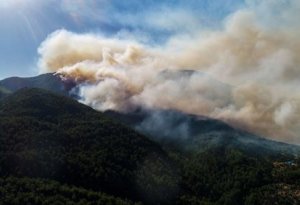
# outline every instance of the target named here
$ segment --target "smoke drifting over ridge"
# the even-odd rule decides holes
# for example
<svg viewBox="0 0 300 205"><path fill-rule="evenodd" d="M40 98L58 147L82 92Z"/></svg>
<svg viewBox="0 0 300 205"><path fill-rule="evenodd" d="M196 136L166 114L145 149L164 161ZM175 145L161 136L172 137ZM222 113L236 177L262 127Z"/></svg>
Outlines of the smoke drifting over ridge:
<svg viewBox="0 0 300 205"><path fill-rule="evenodd" d="M300 25L295 22L300 12L300 2L291 0L281 13L271 14L278 6L272 0L266 0L261 3L249 3L249 8L236 12L225 21L223 29L211 31L196 31L187 37L174 35L163 46L152 46L140 43L132 40L128 41L115 38L108 38L91 34L77 34L62 30L56 31L47 38L39 48L41 72L57 72L76 79L80 82L80 95L84 103L100 110L112 109L125 112L137 106L142 106L150 108L173 109L188 113L203 115L223 120L235 126L279 140L300 144L300 94L298 90L300 83ZM182 70L194 70L188 76Z"/></svg>

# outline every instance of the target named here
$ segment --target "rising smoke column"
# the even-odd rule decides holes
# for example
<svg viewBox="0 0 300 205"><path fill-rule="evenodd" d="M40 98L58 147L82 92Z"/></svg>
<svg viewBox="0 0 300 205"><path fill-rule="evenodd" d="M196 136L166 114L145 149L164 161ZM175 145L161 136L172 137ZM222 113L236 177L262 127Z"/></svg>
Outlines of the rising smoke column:
<svg viewBox="0 0 300 205"><path fill-rule="evenodd" d="M300 27L295 20L300 12L300 2L290 0L281 13L276 13L276 18L272 13L278 6L274 1L266 0L261 3L249 3L249 8L235 12L225 21L223 29L210 31L194 32L193 37L173 36L162 46L150 46L132 40L128 41L91 34L77 34L63 30L56 31L47 38L39 48L41 72L57 72L76 79L80 84L80 95L83 103L102 111L110 109L126 112L138 106L162 109L174 109L187 113L203 115L223 120L235 126L276 139L289 142L300 143L300 94L298 90L300 83ZM181 70L188 69L194 71L187 75L183 75Z"/></svg>

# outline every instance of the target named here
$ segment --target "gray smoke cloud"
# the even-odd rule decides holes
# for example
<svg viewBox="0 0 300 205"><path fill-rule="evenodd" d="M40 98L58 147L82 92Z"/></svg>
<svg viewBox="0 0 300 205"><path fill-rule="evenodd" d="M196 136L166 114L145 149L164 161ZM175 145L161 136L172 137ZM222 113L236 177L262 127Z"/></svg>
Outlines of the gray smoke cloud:
<svg viewBox="0 0 300 205"><path fill-rule="evenodd" d="M300 11L300 2L291 0L286 4L269 0L262 1L249 1L247 9L239 10L227 18L222 29L216 30L194 31L192 36L173 36L162 46L151 46L132 40L123 40L116 38L109 38L93 34L77 34L64 30L60 30L53 33L42 43L39 49L40 58L39 65L41 72L56 72L75 79L81 83L80 90L81 101L86 104L102 111L109 109L126 112L137 106L143 106L148 108L173 109L188 113L206 116L223 120L237 127L278 140L300 144L300 94L298 90L300 83L300 25L297 21ZM187 69L192 71L187 75Z"/></svg>

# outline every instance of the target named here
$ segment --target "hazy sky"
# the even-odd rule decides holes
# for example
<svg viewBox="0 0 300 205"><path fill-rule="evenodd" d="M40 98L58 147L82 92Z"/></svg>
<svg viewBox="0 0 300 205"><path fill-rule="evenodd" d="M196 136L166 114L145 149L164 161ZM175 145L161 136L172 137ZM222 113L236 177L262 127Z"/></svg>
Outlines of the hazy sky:
<svg viewBox="0 0 300 205"><path fill-rule="evenodd" d="M64 29L79 33L93 33L121 38L129 38L134 36L134 38L149 44L160 44L165 42L171 36L175 34L187 34L197 26L200 30L207 27L218 28L226 17L238 9L242 8L244 4L242 0L128 0L124 1L116 0L0 0L0 79L11 76L29 76L38 74L37 64L38 56L37 49L49 34L59 29Z"/></svg>

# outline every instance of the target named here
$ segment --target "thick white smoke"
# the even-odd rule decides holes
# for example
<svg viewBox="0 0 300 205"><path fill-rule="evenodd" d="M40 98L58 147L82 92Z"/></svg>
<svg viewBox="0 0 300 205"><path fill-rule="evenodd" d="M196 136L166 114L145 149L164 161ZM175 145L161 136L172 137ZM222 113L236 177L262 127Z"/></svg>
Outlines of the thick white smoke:
<svg viewBox="0 0 300 205"><path fill-rule="evenodd" d="M292 0L276 17L277 25L272 21L270 11L262 8L269 6L276 8L274 1L266 0L262 3L250 4L249 9L238 11L226 20L223 29L216 31L194 32L193 37L173 36L165 45L153 47L133 41L128 41L89 34L76 34L63 30L57 31L49 36L42 44L39 49L40 59L40 67L42 72L57 72L75 78L81 83L80 94L83 102L99 110L112 109L122 111L127 111L137 106L144 106L153 108L174 109L189 113L204 115L223 120L237 126L275 139L289 142L300 143L300 94L298 90L300 83L300 25L293 21L300 12L300 3ZM187 69L195 72L182 71ZM267 16L260 20L263 15Z"/></svg>

